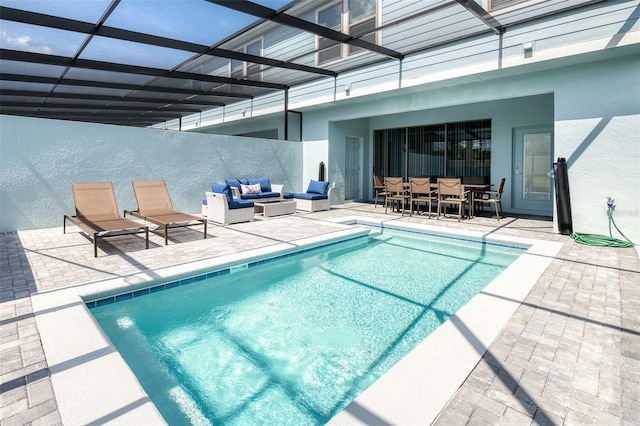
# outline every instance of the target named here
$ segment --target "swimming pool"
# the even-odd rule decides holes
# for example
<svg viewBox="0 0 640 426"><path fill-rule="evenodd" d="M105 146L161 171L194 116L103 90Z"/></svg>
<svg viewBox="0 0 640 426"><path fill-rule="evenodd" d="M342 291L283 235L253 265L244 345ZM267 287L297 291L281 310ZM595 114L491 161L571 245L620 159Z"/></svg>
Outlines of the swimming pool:
<svg viewBox="0 0 640 426"><path fill-rule="evenodd" d="M250 423L260 419L260 424L324 424L490 282L524 251L524 246L484 242L460 237L445 237L378 229L372 238L362 237L293 255L276 256L277 261L263 261L210 272L160 285L90 301L92 313L136 374L148 394L170 424Z"/></svg>

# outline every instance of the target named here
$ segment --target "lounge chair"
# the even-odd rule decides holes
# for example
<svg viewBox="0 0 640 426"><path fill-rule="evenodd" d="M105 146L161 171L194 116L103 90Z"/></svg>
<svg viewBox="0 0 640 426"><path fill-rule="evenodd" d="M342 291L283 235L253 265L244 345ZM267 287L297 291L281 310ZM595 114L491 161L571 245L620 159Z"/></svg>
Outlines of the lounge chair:
<svg viewBox="0 0 640 426"><path fill-rule="evenodd" d="M144 220L150 222L163 228L165 245L168 245L168 232L169 228L183 227L197 225L204 225L204 238L207 239L207 222L206 218L178 212L173 209L172 203L164 180L157 180L153 181L136 181L132 182L134 191L138 206L138 210L125 210L124 213Z"/></svg>
<svg viewBox="0 0 640 426"><path fill-rule="evenodd" d="M117 235L145 233L146 248L149 249L149 242L148 227L137 222L119 216L114 190L111 182L98 182L96 183L72 183L72 188L76 213L76 216L64 215L63 224L63 233L66 233L66 221L68 220L86 233L92 238L94 247L94 257L97 257L97 239Z"/></svg>

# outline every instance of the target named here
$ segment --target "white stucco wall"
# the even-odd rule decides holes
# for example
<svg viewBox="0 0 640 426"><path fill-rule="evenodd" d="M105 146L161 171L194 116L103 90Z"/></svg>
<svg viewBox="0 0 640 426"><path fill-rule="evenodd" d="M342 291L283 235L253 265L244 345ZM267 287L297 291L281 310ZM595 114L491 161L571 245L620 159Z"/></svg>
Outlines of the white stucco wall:
<svg viewBox="0 0 640 426"><path fill-rule="evenodd" d="M305 192L311 179L318 180L319 176L319 168L320 162L324 162L325 166L325 180L328 180L329 167L328 156L328 141L324 140L319 141L307 141L303 142L303 173L301 187L295 189L295 192Z"/></svg>
<svg viewBox="0 0 640 426"><path fill-rule="evenodd" d="M567 161L571 200L573 227L574 232L609 235L609 221L607 215L607 196L615 197L614 221L623 233L636 243L640 242L640 56L633 56L616 60L599 62L587 66L555 71L553 77L556 83L555 121L556 157L565 157ZM614 237L621 238L612 226Z"/></svg>
<svg viewBox="0 0 640 426"><path fill-rule="evenodd" d="M62 226L63 214L75 214L71 186L74 181L112 181L120 210L136 208L131 180L165 179L175 208L187 213L199 213L204 193L214 181L222 182L228 177L269 177L273 183L283 183L287 191L302 189L302 143L273 140L191 133L7 116L0 116L0 232Z"/></svg>
<svg viewBox="0 0 640 426"><path fill-rule="evenodd" d="M517 127L551 125L554 131L554 160L563 156L568 160L573 224L574 231L608 235L609 225L606 213L606 196L613 196L617 203L614 218L621 231L635 242L640 240L640 145L640 56L628 55L600 61L591 61L554 68L551 64L541 69L538 64L521 75L506 75L499 71L478 75L473 83L465 79L458 84L417 87L375 100L351 100L335 104L329 108L306 112L304 116L304 136L328 137L331 162L341 157L337 153L344 150L344 132L337 132L334 123L346 123L367 117L371 123L369 137L374 129L398 127L408 125L491 118L493 127L492 164L492 180L496 181L503 176L507 177L504 201L506 211L512 210L510 178L512 171L511 131ZM332 181L340 182L341 165L338 160L332 167Z"/></svg>

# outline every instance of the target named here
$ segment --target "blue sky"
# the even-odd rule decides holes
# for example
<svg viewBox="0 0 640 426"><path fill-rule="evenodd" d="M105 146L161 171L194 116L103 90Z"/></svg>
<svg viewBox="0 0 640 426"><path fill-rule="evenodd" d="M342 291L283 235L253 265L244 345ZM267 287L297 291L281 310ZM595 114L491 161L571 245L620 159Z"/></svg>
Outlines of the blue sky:
<svg viewBox="0 0 640 426"><path fill-rule="evenodd" d="M211 45L240 30L255 21L255 17L230 10L202 0L123 0L104 25L207 45ZM86 36L5 21L0 21L0 44L3 48L67 56L72 56ZM152 47L145 47L144 51L140 51L140 46L133 43L102 39L95 39L82 57L124 63L136 62L141 65L167 67L171 65L164 62L176 63L190 55ZM96 22L108 8L111 0L0 0L0 5L89 22ZM256 2L275 10L290 2L283 0L257 0Z"/></svg>

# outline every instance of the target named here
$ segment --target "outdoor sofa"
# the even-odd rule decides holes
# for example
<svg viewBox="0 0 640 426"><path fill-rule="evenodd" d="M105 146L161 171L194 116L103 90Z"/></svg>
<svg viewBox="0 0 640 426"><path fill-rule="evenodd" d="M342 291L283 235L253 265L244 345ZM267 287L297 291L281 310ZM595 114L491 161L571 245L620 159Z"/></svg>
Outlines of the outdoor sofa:
<svg viewBox="0 0 640 426"><path fill-rule="evenodd" d="M282 198L282 194L284 186L285 185L273 184L272 185L269 178L242 178L238 179L225 179L225 183L230 187L234 199L250 200L255 201L276 201Z"/></svg>
<svg viewBox="0 0 640 426"><path fill-rule="evenodd" d="M231 224L245 222L249 222L254 220L254 202L250 200L235 199L232 194L232 190L228 184L212 183L212 192L206 192L202 207L202 215L210 221L221 224L225 226Z"/></svg>
<svg viewBox="0 0 640 426"><path fill-rule="evenodd" d="M305 193L296 193L286 192L283 194L283 198L288 199L294 199L296 202L296 208L299 210L311 212L330 210L330 196L331 190L330 183L326 181L319 181L311 180Z"/></svg>

